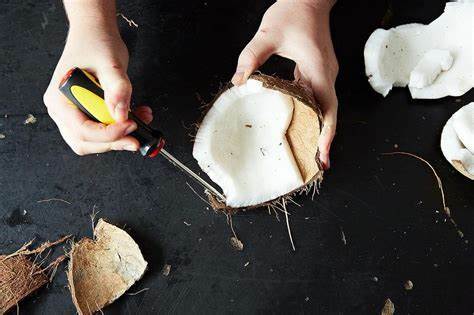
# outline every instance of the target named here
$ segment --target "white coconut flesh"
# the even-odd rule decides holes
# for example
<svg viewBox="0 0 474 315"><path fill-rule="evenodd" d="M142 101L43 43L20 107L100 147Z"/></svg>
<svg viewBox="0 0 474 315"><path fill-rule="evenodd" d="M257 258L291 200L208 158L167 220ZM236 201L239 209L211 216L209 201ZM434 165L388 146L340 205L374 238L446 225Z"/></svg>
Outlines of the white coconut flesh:
<svg viewBox="0 0 474 315"><path fill-rule="evenodd" d="M474 86L474 1L447 3L443 14L429 25L413 24L402 25L388 30L378 29L373 32L366 43L364 51L366 74L369 78L369 82L376 92L386 96L393 87L404 87L408 85L412 97L420 99L434 99L449 96L461 96Z"/></svg>
<svg viewBox="0 0 474 315"><path fill-rule="evenodd" d="M201 167L215 183L221 187L226 198L226 206L233 208L238 208L258 205L285 195L305 185L319 170L316 162L317 142L319 134L319 124L316 112L293 97L267 87L259 80L249 79L246 84L232 87L221 94L212 106L204 118L197 133L193 150L193 155ZM291 142L298 142L298 146L307 146L305 151L294 155ZM293 119L300 115L309 117L306 121L315 123L292 124Z"/></svg>
<svg viewBox="0 0 474 315"><path fill-rule="evenodd" d="M467 177L474 180L474 102L459 109L447 122L442 132L441 139L441 148L444 156L457 170Z"/></svg>

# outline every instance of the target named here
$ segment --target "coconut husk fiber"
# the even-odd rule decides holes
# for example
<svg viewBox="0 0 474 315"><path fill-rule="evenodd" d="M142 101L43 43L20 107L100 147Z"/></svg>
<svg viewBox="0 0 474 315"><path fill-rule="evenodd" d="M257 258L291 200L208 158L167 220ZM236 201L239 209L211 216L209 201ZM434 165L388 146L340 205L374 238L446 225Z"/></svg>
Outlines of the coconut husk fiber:
<svg viewBox="0 0 474 315"><path fill-rule="evenodd" d="M208 192L208 198L213 209L223 211L227 213L234 213L242 210L270 206L292 196L301 191L309 191L308 187L312 185L319 185L323 177L323 169L322 164L319 158L318 144L319 138L322 128L322 113L311 92L296 82L286 80L262 74L256 74L249 77L263 83L264 87L281 92L292 97L294 108L292 119L287 130L286 136L292 151L294 157L305 184L301 187L285 195L273 200L251 207L234 209L229 207L215 196ZM218 98L223 91L215 98ZM227 85L226 89L231 87ZM209 108L212 107L212 102Z"/></svg>
<svg viewBox="0 0 474 315"><path fill-rule="evenodd" d="M136 242L123 230L100 219L94 230L94 239L84 238L72 246L67 275L73 301L79 314L93 314L114 301L127 291L133 284L141 278L147 268L147 264Z"/></svg>
<svg viewBox="0 0 474 315"><path fill-rule="evenodd" d="M25 256L23 255L15 256L7 258L7 255L0 255L0 314L3 314L16 305L23 299L39 288L48 283L49 279L47 275L36 265Z"/></svg>
<svg viewBox="0 0 474 315"><path fill-rule="evenodd" d="M36 263L30 260L29 256L40 254L49 248L63 242L71 236L68 235L54 242L46 242L42 244L35 249L30 250L29 248L33 241L28 242L17 251L13 253L5 255L0 255L0 314L3 314L16 305L17 307L19 302L51 280L58 265L64 260L65 256L61 255L45 268L41 268L41 263ZM49 271L53 272L48 276Z"/></svg>

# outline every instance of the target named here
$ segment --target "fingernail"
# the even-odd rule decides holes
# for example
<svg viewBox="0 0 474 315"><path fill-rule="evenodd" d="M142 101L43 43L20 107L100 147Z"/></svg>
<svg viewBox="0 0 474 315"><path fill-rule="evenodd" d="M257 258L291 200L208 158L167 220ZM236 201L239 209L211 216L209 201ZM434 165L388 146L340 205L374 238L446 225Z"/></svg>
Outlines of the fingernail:
<svg viewBox="0 0 474 315"><path fill-rule="evenodd" d="M135 146L131 145L126 145L128 146L124 146L123 149L129 151L135 151L137 150Z"/></svg>
<svg viewBox="0 0 474 315"><path fill-rule="evenodd" d="M241 71L237 71L232 78L231 81L234 85L240 85L242 83L245 72Z"/></svg>
<svg viewBox="0 0 474 315"><path fill-rule="evenodd" d="M116 104L115 111L115 118L120 121L123 120L127 119L128 107L125 103L120 102Z"/></svg>
<svg viewBox="0 0 474 315"><path fill-rule="evenodd" d="M135 122L132 121L130 125L130 126L127 127L124 133L124 135L127 135L136 130L137 126Z"/></svg>

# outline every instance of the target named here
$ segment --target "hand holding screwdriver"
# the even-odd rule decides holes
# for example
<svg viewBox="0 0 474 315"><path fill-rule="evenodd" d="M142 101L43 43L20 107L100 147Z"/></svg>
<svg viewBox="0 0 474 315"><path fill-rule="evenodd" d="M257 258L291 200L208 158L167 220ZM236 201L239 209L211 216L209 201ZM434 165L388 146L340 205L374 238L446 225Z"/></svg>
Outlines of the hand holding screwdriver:
<svg viewBox="0 0 474 315"><path fill-rule="evenodd" d="M79 155L107 152L113 150L124 150L135 151L139 149L139 142L129 134L138 129L135 121L128 119L128 115L132 87L126 73L128 65L128 51L120 36L117 26L114 1L79 1L65 0L64 4L69 17L70 27L65 47L44 96L44 102L50 115L55 122L67 144ZM76 66L87 70L98 78L104 90L105 102L116 123L108 125L93 121L77 108L70 105L65 97L59 92L58 87L61 79L67 71ZM135 108L134 114L147 124L151 122L153 118L151 109L145 106Z"/></svg>

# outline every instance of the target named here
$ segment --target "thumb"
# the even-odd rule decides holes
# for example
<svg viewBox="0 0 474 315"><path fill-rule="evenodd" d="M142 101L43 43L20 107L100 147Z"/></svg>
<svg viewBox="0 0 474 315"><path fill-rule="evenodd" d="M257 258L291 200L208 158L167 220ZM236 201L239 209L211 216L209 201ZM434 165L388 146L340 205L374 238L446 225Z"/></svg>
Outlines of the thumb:
<svg viewBox="0 0 474 315"><path fill-rule="evenodd" d="M330 168L330 148L336 132L337 121L338 101L334 85L334 81L330 75L325 75L323 63L317 63L310 67L301 67L301 64L295 68L295 79L304 85L311 88L315 99L321 108L323 116L322 127L318 142L319 157L325 169Z"/></svg>
<svg viewBox="0 0 474 315"><path fill-rule="evenodd" d="M231 81L235 85L239 85L244 84L250 75L256 70L273 54L274 50L274 46L269 39L266 33L262 31L258 31L256 35L253 38L246 46L241 53L238 59L238 63L236 71Z"/></svg>
<svg viewBox="0 0 474 315"><path fill-rule="evenodd" d="M104 93L105 102L113 118L118 122L122 122L128 119L128 115L132 90L132 87L129 79L125 71L120 67L106 67L99 70L97 74L102 86Z"/></svg>

